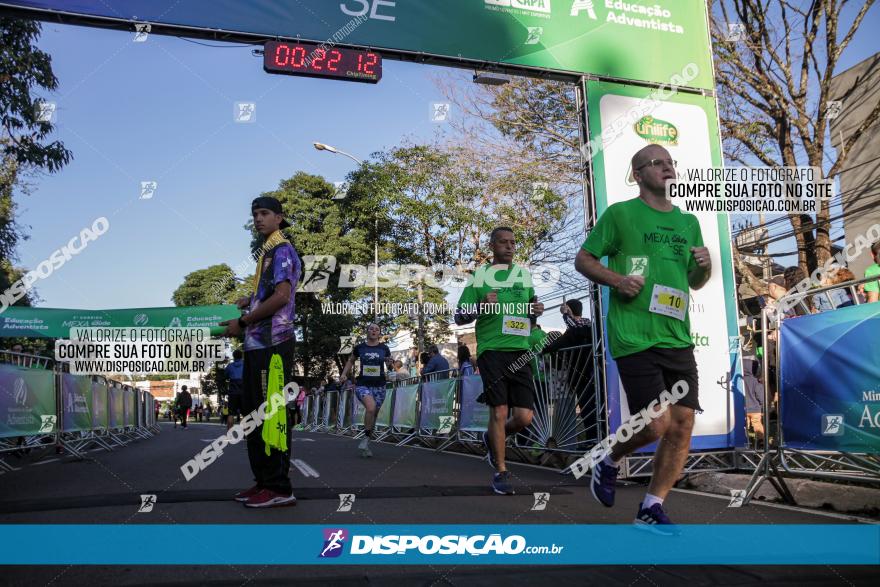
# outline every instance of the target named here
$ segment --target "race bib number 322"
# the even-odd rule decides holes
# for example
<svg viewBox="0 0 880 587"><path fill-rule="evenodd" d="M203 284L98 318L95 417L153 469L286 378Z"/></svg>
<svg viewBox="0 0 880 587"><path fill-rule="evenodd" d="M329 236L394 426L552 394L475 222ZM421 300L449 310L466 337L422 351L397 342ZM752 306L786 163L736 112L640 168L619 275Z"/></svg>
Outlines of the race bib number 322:
<svg viewBox="0 0 880 587"><path fill-rule="evenodd" d="M529 336L530 332L530 324L528 319L516 316L503 316L502 331L503 334L520 336Z"/></svg>

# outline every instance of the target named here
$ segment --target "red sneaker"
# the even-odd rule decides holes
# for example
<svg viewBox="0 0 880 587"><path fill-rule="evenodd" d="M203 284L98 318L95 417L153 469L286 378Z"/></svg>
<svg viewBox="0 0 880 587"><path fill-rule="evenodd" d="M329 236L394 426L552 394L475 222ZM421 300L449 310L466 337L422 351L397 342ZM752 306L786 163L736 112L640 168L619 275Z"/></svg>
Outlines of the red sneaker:
<svg viewBox="0 0 880 587"><path fill-rule="evenodd" d="M254 485L254 486L246 490L242 490L234 495L234 499L239 502L244 502L262 490L258 485Z"/></svg>
<svg viewBox="0 0 880 587"><path fill-rule="evenodd" d="M258 508L265 508L289 506L296 505L296 499L293 494L286 495L267 489L263 489L244 502L245 507Z"/></svg>

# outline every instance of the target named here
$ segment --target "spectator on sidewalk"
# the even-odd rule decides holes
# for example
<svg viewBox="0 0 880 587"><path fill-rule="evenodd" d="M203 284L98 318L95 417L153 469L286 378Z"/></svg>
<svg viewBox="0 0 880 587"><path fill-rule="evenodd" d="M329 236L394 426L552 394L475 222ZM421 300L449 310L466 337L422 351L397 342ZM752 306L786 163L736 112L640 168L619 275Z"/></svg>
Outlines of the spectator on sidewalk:
<svg viewBox="0 0 880 587"><path fill-rule="evenodd" d="M465 345L459 345L457 351L457 356L459 367L459 373L460 377L464 377L474 375L474 369L469 348Z"/></svg>
<svg viewBox="0 0 880 587"><path fill-rule="evenodd" d="M422 370L422 375L427 377L434 373L438 374L425 380L442 379L449 378L449 363L440 353L436 344L429 347L429 360Z"/></svg>

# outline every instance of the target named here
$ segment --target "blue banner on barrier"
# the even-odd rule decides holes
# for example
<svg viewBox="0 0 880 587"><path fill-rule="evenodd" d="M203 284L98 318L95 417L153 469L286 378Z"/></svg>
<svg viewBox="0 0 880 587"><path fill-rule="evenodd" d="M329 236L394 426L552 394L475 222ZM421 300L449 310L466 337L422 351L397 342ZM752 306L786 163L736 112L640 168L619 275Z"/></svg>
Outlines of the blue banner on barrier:
<svg viewBox="0 0 880 587"><path fill-rule="evenodd" d="M188 564L243 564L352 565L395 564L407 565L442 564L466 565L681 564L823 564L880 564L880 525L680 525L681 536L662 537L631 525L333 525L82 525L58 525L8 525L0 527L0 564ZM218 535L239 535L244 527L260 540L239 541L234 548L173 549L133 548L137 544L167 544L212 545ZM53 532L63 532L67 543L78 545L74 548L33 548Z"/></svg>
<svg viewBox="0 0 880 587"><path fill-rule="evenodd" d="M841 308L827 312L787 319L782 323L779 354L780 406L784 445L792 448L854 452L880 453L880 302Z"/></svg>

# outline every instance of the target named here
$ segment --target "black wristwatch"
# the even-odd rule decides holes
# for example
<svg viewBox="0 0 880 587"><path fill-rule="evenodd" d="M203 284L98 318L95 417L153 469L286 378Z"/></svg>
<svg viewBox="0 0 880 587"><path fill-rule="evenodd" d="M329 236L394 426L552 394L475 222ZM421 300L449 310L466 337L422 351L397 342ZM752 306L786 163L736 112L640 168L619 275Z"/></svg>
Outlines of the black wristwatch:
<svg viewBox="0 0 880 587"><path fill-rule="evenodd" d="M245 330L247 326L247 324L243 319L243 317L239 317L237 321L237 322L239 326L242 330Z"/></svg>

